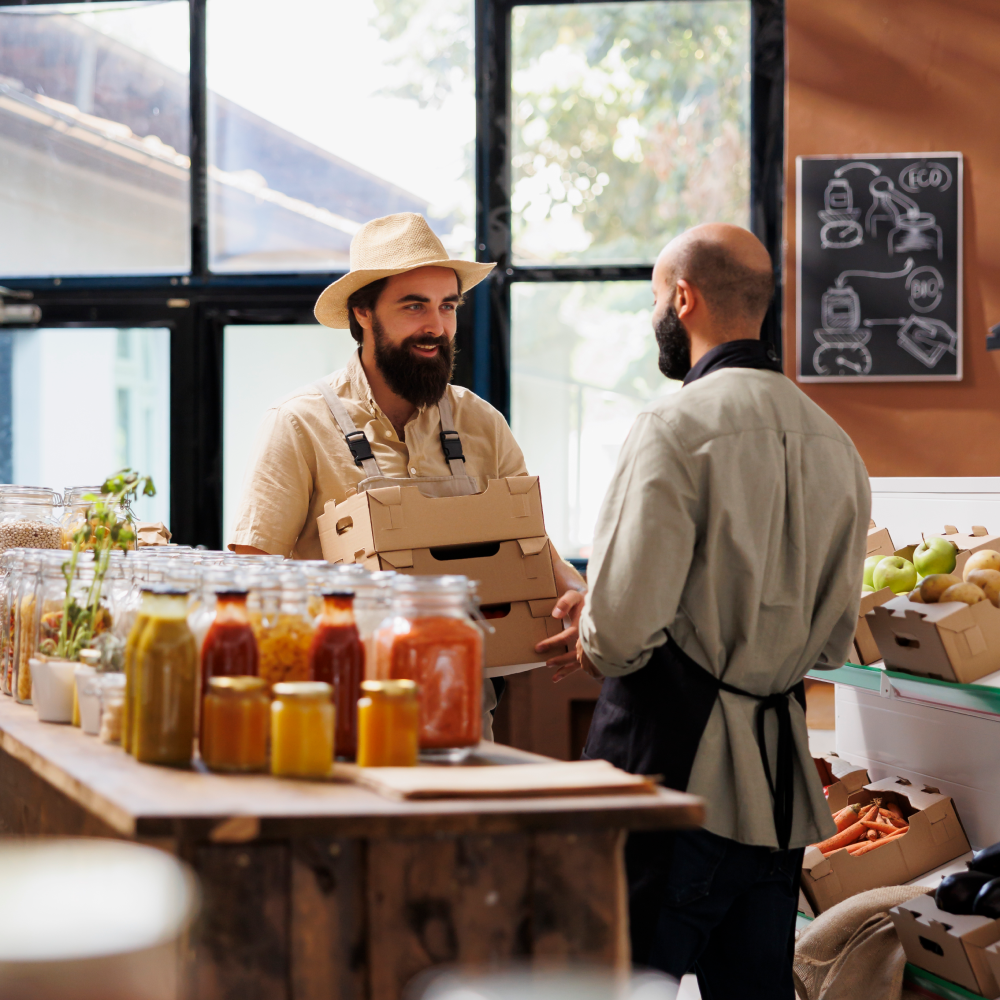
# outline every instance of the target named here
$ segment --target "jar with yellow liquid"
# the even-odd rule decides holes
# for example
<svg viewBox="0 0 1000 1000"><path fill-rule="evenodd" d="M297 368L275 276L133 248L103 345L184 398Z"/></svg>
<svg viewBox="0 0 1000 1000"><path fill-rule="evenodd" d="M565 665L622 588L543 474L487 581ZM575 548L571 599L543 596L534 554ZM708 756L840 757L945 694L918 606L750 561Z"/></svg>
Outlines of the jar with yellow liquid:
<svg viewBox="0 0 1000 1000"><path fill-rule="evenodd" d="M335 719L331 685L323 682L307 682L279 682L272 687L271 722L271 773L280 776L304 778L323 778L329 775L333 764Z"/></svg>
<svg viewBox="0 0 1000 1000"><path fill-rule="evenodd" d="M267 767L270 714L270 699L265 681L255 676L219 676L209 678L203 702L199 743L202 760L210 770L226 772L245 772L264 771Z"/></svg>
<svg viewBox="0 0 1000 1000"><path fill-rule="evenodd" d="M366 767L415 766L418 758L420 723L420 713L417 685L411 680L364 681L361 685L362 696L358 703L358 738L357 765Z"/></svg>

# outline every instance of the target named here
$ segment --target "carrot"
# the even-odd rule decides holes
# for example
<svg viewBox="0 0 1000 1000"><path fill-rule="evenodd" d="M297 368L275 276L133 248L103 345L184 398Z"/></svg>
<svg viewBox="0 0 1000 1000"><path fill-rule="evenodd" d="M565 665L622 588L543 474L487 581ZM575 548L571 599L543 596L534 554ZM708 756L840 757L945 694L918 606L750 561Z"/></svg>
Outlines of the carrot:
<svg viewBox="0 0 1000 1000"><path fill-rule="evenodd" d="M898 817L898 815L895 815L886 808L880 808L879 813L880 817L896 828L904 828L908 826L907 821Z"/></svg>
<svg viewBox="0 0 1000 1000"><path fill-rule="evenodd" d="M897 828L887 823L871 821L862 821L864 826L870 830L868 831L875 831L889 835L897 832Z"/></svg>
<svg viewBox="0 0 1000 1000"><path fill-rule="evenodd" d="M841 832L858 820L859 806L856 804L852 804L837 812L833 817L838 832Z"/></svg>
<svg viewBox="0 0 1000 1000"><path fill-rule="evenodd" d="M858 850L852 852L854 856L860 856L880 847L889 842L895 841L905 835L907 831L901 830L893 834L885 836L873 843L862 844Z"/></svg>
<svg viewBox="0 0 1000 1000"><path fill-rule="evenodd" d="M866 836L869 841L874 841L880 838L877 830L869 829Z"/></svg>
<svg viewBox="0 0 1000 1000"><path fill-rule="evenodd" d="M855 842L864 832L864 826L860 820L830 838L816 845L822 853L832 852Z"/></svg>
<svg viewBox="0 0 1000 1000"><path fill-rule="evenodd" d="M894 803L889 803L886 807L892 816L903 823L907 823L906 817L902 813L900 807Z"/></svg>

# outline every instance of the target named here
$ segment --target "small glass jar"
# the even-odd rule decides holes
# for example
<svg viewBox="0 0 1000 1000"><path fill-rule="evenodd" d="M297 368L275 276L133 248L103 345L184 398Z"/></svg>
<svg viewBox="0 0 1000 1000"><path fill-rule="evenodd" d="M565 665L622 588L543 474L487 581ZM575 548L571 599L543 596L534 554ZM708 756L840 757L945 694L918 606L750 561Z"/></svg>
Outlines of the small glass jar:
<svg viewBox="0 0 1000 1000"><path fill-rule="evenodd" d="M101 493L101 486L76 486L65 488L62 496L63 506L60 520L61 534L61 548L70 550L73 546L73 533L86 522L94 506L95 500L84 498L91 497L107 501L112 495ZM92 549L94 545L93 537L83 545L83 549Z"/></svg>
<svg viewBox="0 0 1000 1000"><path fill-rule="evenodd" d="M280 776L304 778L323 778L328 776L332 767L334 752L335 718L331 685L320 682L286 682L275 684L272 689L271 720L271 773Z"/></svg>
<svg viewBox="0 0 1000 1000"><path fill-rule="evenodd" d="M323 591L331 587L330 580L336 567L325 560L303 560L295 562L295 569L304 576L308 597L308 612L311 618L316 618L323 610Z"/></svg>
<svg viewBox="0 0 1000 1000"><path fill-rule="evenodd" d="M62 545L62 529L54 507L59 500L58 494L46 490L33 494L26 492L4 492L0 497L0 551L20 547L39 549L60 549ZM15 487L16 490L26 491L30 488Z"/></svg>
<svg viewBox="0 0 1000 1000"><path fill-rule="evenodd" d="M352 581L351 586L355 593L354 609L356 625L366 652L366 679L377 679L374 634L391 610L391 584L396 575L394 571L380 571L368 575L365 579Z"/></svg>
<svg viewBox="0 0 1000 1000"><path fill-rule="evenodd" d="M12 595L14 587L19 577L22 549L10 549L0 554L0 689L4 695L12 696L13 660L12 648L14 607Z"/></svg>
<svg viewBox="0 0 1000 1000"><path fill-rule="evenodd" d="M247 607L247 591L227 590L214 593L216 605L214 617L201 646L201 667L203 694L207 693L210 680L217 677L259 676L259 655L257 641L250 623Z"/></svg>
<svg viewBox="0 0 1000 1000"><path fill-rule="evenodd" d="M121 673L100 674L101 682L101 722L99 736L101 742L112 744L121 742L125 703L125 676Z"/></svg>
<svg viewBox="0 0 1000 1000"><path fill-rule="evenodd" d="M225 772L250 772L266 770L268 761L268 743L270 724L270 699L264 680L251 676L217 676L209 679L207 692L203 702L199 743L202 760L210 770Z"/></svg>
<svg viewBox="0 0 1000 1000"><path fill-rule="evenodd" d="M309 653L313 636L313 621L308 612L308 596L303 575L297 572L287 572L280 575L280 603L277 615L266 614L257 619L255 630L259 651L259 674L270 685L282 682L308 681L309 675Z"/></svg>
<svg viewBox="0 0 1000 1000"><path fill-rule="evenodd" d="M98 636L112 629L112 620L108 596L102 585L100 596L96 595L95 568L91 553L80 553L69 588L70 606L69 622L77 625L76 634L69 626L63 634L63 622L67 593L66 575L69 571L70 555L61 552L41 559L40 578L38 592L38 634L36 638L36 653L56 658L61 639L73 644L61 655L77 660L79 652Z"/></svg>
<svg viewBox="0 0 1000 1000"><path fill-rule="evenodd" d="M141 629L131 644L131 675L126 679L133 692L127 700L129 711L129 750L141 762L180 766L190 765L193 749L198 669L198 657L193 636L187 623L188 592L163 586L144 591L142 607L132 634Z"/></svg>
<svg viewBox="0 0 1000 1000"><path fill-rule="evenodd" d="M40 565L42 553L35 550L27 550L22 557L21 571L14 596L15 608L14 621L12 690L17 701L23 704L31 704L31 678L29 662L34 655L38 624L37 605L37 595L40 578Z"/></svg>
<svg viewBox="0 0 1000 1000"><path fill-rule="evenodd" d="M391 612L375 633L377 679L411 679L420 688L420 746L422 754L430 758L460 760L480 741L482 729L483 637L470 615L469 582L464 576L398 576L393 580Z"/></svg>
<svg viewBox="0 0 1000 1000"><path fill-rule="evenodd" d="M332 686L336 716L336 756L353 760L357 751L357 706L361 691L360 686L364 676L365 653L356 627L353 609L354 594L350 591L332 590L323 594L323 609L317 622L309 656L310 680L326 682Z"/></svg>
<svg viewBox="0 0 1000 1000"><path fill-rule="evenodd" d="M362 696L358 703L358 737L357 764L364 767L415 766L418 760L420 717L417 685L411 680L369 681L361 683Z"/></svg>

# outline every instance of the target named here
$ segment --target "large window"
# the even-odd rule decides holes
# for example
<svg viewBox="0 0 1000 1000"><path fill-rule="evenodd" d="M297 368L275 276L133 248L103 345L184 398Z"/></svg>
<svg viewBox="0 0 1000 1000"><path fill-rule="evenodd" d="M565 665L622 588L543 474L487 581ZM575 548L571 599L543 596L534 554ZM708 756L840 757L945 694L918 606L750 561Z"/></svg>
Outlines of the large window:
<svg viewBox="0 0 1000 1000"><path fill-rule="evenodd" d="M347 333L316 327L312 309L322 288L348 270L350 237L371 218L404 210L423 213L452 254L498 264L459 313L456 381L472 388L508 416L532 471L541 476L550 532L566 556L587 558L601 500L634 416L657 395L676 390L659 375L650 327L652 262L666 241L694 223L717 219L751 226L780 261L784 0L626 0L562 3L468 0L99 0L0 2L0 480L59 488L94 481L123 464L153 474L161 493L140 514L168 521L177 542L220 547L229 531L258 425L271 402L343 365L354 346ZM765 337L781 351L777 308L765 323Z"/></svg>

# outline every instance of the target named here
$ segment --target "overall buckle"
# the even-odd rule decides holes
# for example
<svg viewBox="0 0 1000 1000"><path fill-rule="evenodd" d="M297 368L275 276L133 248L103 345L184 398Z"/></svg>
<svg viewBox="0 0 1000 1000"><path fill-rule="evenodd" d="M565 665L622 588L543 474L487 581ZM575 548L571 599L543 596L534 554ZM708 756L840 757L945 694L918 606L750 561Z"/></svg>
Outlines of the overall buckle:
<svg viewBox="0 0 1000 1000"><path fill-rule="evenodd" d="M465 458L460 437L457 431L451 430L440 432L440 439L445 457L448 462L459 460L464 461Z"/></svg>
<svg viewBox="0 0 1000 1000"><path fill-rule="evenodd" d="M357 466L362 466L364 461L374 458L370 443L362 430L356 430L345 435L346 442L353 456Z"/></svg>

